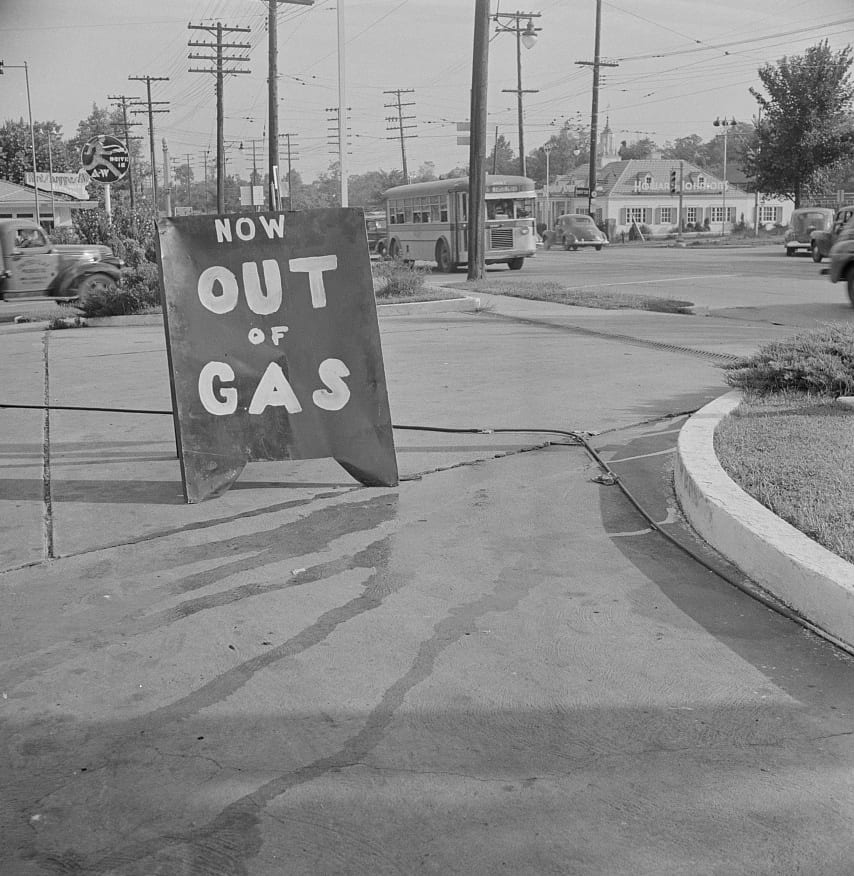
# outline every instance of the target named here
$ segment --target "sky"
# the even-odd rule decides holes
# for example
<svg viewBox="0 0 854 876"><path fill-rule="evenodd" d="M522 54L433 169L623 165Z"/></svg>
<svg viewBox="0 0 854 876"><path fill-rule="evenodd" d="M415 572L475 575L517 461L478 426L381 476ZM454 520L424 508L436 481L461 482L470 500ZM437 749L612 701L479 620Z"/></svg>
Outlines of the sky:
<svg viewBox="0 0 854 876"><path fill-rule="evenodd" d="M68 138L95 105L108 106L112 94L144 99L146 87L128 76L169 77L152 85L152 98L170 111L154 115L158 164L163 137L173 161L190 162L195 178L202 178L206 150L212 174L216 144L216 104L213 74L188 72L208 62L188 60L189 40L212 40L208 32L188 29L189 24L249 27L251 32L230 34L229 41L249 43L247 74L228 76L223 87L228 170L249 177L254 139L259 169L266 167L267 97L267 3L257 0L0 0L0 57L8 67L0 80L0 119L28 117L24 70L13 66L28 63L33 119L58 122ZM618 143L648 137L660 144L694 133L706 141L721 131L712 124L718 115L748 121L757 113L749 88L759 86L758 68L826 39L835 50L854 43L854 8L849 0L602 0L601 59L619 66L601 68L599 130L608 121ZM350 134L346 169L352 174L402 167L401 143L385 118L396 114L394 90L401 88L408 128L405 148L410 172L431 161L439 174L468 162L468 147L457 144L457 122L468 120L475 0L340 0L344 39L343 65ZM279 132L291 134L292 165L308 183L336 160L338 91L338 12L336 0L315 0L313 7L278 2ZM546 0L530 4L492 0L491 13L540 13L533 21L540 30L535 47L521 50L524 97L526 153L547 141L567 121L590 126L592 68L576 63L593 59L596 0ZM489 58L488 132L491 140L496 130L518 149L516 97L517 79L515 36L492 24ZM136 133L147 137L147 115L135 115Z"/></svg>

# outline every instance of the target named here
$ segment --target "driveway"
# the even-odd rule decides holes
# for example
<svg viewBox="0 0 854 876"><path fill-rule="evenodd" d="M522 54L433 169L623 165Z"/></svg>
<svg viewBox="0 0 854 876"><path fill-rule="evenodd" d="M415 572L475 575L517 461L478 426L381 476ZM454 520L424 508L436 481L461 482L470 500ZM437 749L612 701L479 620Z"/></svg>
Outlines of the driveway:
<svg viewBox="0 0 854 876"><path fill-rule="evenodd" d="M103 412L7 410L0 501L3 573L0 577L0 679L3 745L0 871L18 876L55 873L128 874L506 873L521 874L846 873L853 858L854 689L851 660L718 578L716 556L701 564L654 532L567 431L586 431L664 528L704 552L682 523L669 486L673 445L685 413L725 391L719 364L786 329L756 322L726 337L731 320L585 311L497 298L484 313L383 317L381 328L402 483L395 489L363 489L331 462L253 463L224 498L183 506L170 417L114 410L169 410L162 332L154 327L3 334L3 357L18 377L4 389L4 403L99 406Z"/></svg>

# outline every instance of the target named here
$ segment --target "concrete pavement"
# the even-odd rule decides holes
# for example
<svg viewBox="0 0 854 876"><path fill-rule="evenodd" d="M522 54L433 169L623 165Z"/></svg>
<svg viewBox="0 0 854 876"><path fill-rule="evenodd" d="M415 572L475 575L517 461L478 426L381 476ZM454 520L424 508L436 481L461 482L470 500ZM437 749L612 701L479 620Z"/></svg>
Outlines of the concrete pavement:
<svg viewBox="0 0 854 876"><path fill-rule="evenodd" d="M0 677L3 744L0 871L14 876L58 872L110 874L525 873L631 874L848 872L853 857L854 691L851 660L726 584L654 532L578 445L548 446L556 430L597 433L593 443L663 526L690 540L668 485L681 417L725 391L718 364L778 332L766 324L727 342L713 319L581 310L499 298L479 312L382 317L381 326L393 422L398 426L520 430L473 434L397 429L402 484L396 489L362 489L332 462L252 463L225 497L190 507L183 504L170 417L156 413L2 411L5 441L0 496ZM162 328L140 327L0 334L10 374L2 402L169 410Z"/></svg>

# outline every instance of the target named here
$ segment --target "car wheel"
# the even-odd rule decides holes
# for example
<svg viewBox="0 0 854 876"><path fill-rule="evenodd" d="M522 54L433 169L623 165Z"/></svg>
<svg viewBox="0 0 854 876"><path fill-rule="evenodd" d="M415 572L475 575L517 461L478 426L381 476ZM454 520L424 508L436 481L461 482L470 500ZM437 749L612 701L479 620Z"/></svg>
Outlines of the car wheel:
<svg viewBox="0 0 854 876"><path fill-rule="evenodd" d="M795 251L794 248L788 247L786 247L786 255L787 257L791 257L793 256Z"/></svg>
<svg viewBox="0 0 854 876"><path fill-rule="evenodd" d="M820 263L823 257L817 244L814 242L811 247L812 260L816 263Z"/></svg>
<svg viewBox="0 0 854 876"><path fill-rule="evenodd" d="M435 258L437 265L439 271L443 273L452 273L455 269L448 246L444 239L440 239L436 245L435 254Z"/></svg>
<svg viewBox="0 0 854 876"><path fill-rule="evenodd" d="M401 261L401 255L399 243L395 240L393 240L390 245L389 256L391 260L396 261Z"/></svg>
<svg viewBox="0 0 854 876"><path fill-rule="evenodd" d="M846 276L847 292L852 305L854 307L854 264L848 268Z"/></svg>
<svg viewBox="0 0 854 876"><path fill-rule="evenodd" d="M112 292L117 288L117 284L108 274L102 273L92 273L85 276L77 283L75 291L80 299L84 299L94 294L103 294Z"/></svg>
<svg viewBox="0 0 854 876"><path fill-rule="evenodd" d="M602 245L597 245L596 244L595 249L597 252L602 250Z"/></svg>
<svg viewBox="0 0 854 876"><path fill-rule="evenodd" d="M384 259L386 255L386 247L384 241L377 244L375 251L379 258Z"/></svg>
<svg viewBox="0 0 854 876"><path fill-rule="evenodd" d="M517 271L522 268L525 260L524 257L517 257L511 259L507 262L509 269L513 271Z"/></svg>

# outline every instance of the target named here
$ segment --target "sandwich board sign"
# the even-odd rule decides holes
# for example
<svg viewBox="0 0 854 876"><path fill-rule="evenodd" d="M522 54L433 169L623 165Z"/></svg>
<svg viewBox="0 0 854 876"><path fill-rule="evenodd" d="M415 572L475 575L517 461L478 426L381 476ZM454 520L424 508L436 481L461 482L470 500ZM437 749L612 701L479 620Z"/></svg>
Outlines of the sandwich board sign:
<svg viewBox="0 0 854 876"><path fill-rule="evenodd" d="M249 461L333 457L352 477L369 486L395 486L398 476L363 211L351 208L332 208L293 213L257 213L160 218L157 237L174 417L185 499L192 504L226 491Z"/></svg>

